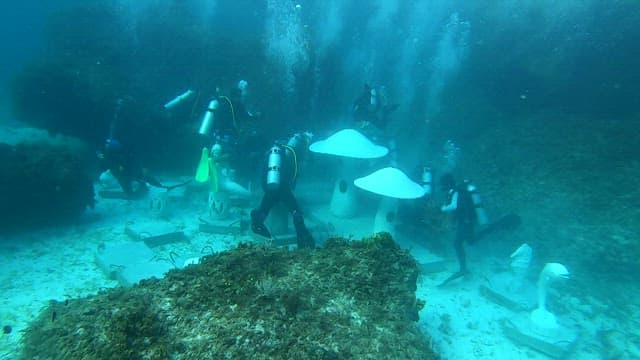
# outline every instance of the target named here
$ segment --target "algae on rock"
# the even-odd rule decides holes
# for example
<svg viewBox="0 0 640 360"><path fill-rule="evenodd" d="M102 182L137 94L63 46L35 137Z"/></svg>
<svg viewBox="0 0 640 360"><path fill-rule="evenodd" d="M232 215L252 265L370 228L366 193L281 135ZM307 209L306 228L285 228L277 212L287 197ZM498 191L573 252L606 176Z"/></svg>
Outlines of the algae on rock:
<svg viewBox="0 0 640 360"><path fill-rule="evenodd" d="M438 358L430 349L428 337L420 332L416 325L418 311L424 303L415 297L418 269L413 258L395 244L389 235L383 233L362 241L350 241L339 238L328 239L325 247L311 251L292 251L267 245L242 244L235 249L205 257L200 264L169 272L163 280L146 280L131 288L107 290L88 298L72 300L65 304L53 302L25 332L22 358L108 359L127 358L152 359L211 359L234 358L257 359L368 359L376 358L419 359Z"/></svg>

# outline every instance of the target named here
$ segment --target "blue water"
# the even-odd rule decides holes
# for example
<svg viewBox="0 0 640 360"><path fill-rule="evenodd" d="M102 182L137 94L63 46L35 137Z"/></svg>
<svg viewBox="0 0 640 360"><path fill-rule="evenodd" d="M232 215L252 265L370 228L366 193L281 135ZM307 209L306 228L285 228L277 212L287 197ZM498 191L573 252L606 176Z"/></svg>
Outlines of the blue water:
<svg viewBox="0 0 640 360"><path fill-rule="evenodd" d="M640 3L633 1L564 0L502 0L489 2L406 0L303 1L199 0L165 1L64 1L46 2L31 0L4 5L0 20L0 124L20 123L81 139L91 152L100 148L110 134L129 144L154 172L190 174L202 143L194 138L208 101L217 91L228 92L242 79L248 80L247 109L261 116L257 130L263 139L283 139L297 131L310 130L321 139L344 127L354 127L352 105L367 83L398 107L373 137L386 146L397 146L393 161L408 173L425 165L433 166L437 175L447 171L478 180L493 214L516 212L524 218L524 228L516 240L536 245L542 259L570 262L571 270L583 274L580 285L596 278L598 286L589 296L604 296L606 284L614 279L618 290L631 284L639 268L638 220L636 180L639 170L640 38ZM169 112L162 105L190 88L199 94L186 105ZM615 302L627 311L638 311L625 296ZM500 248L514 250L519 244L505 241ZM315 175L322 175L322 169L311 170Z"/></svg>

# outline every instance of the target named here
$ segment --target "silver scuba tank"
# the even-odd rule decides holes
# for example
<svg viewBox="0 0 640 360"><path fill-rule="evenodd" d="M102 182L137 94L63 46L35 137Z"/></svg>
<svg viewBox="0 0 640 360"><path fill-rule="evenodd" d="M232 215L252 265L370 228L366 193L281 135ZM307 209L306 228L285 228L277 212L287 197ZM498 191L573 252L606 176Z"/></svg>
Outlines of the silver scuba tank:
<svg viewBox="0 0 640 360"><path fill-rule="evenodd" d="M423 167L423 169L421 177L421 185L422 187L425 191L425 195L430 195L432 191L432 173L430 168L428 167Z"/></svg>
<svg viewBox="0 0 640 360"><path fill-rule="evenodd" d="M269 152L268 160L267 183L267 188L271 190L275 190L280 186L281 178L282 152L281 147L277 146L273 146Z"/></svg>
<svg viewBox="0 0 640 360"><path fill-rule="evenodd" d="M202 135L210 135L214 124L215 117L214 112L218 107L218 101L215 99L211 100L207 109L204 115L198 132Z"/></svg>
<svg viewBox="0 0 640 360"><path fill-rule="evenodd" d="M189 99L195 92L192 90L187 90L187 91L177 96L173 99L165 104L164 107L166 109L171 109L177 106L184 101Z"/></svg>
<svg viewBox="0 0 640 360"><path fill-rule="evenodd" d="M374 108L376 108L378 104L377 92L375 88L372 88L370 91L370 106Z"/></svg>
<svg viewBox="0 0 640 360"><path fill-rule="evenodd" d="M467 190L470 194L473 204L476 215L477 223L482 226L487 225L489 222L488 217L482 203L482 200L477 190L477 187L471 182L467 182Z"/></svg>

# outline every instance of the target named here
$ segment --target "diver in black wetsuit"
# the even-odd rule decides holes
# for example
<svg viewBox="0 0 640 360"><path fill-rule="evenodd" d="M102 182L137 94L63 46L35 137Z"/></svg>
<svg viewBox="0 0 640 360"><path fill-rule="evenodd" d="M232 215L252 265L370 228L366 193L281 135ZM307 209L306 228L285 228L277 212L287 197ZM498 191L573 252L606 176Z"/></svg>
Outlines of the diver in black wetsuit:
<svg viewBox="0 0 640 360"><path fill-rule="evenodd" d="M228 95L223 95L218 89L216 93L211 99L203 116L198 133L203 135L207 142L206 146L213 144L219 144L228 158L229 166L238 171L241 177L249 177L255 174L253 164L258 161L262 151L254 151L260 149L262 145L266 146L269 144L264 142L264 129L260 128L264 125L259 122L259 113L254 113L250 111L246 103L246 94L248 83L244 80L240 80L236 87L229 90Z"/></svg>
<svg viewBox="0 0 640 360"><path fill-rule="evenodd" d="M101 161L101 168L108 171L118 181L126 199L139 199L148 193L148 185L169 190L181 186L186 185L189 181L175 185L169 186L164 185L148 173L147 169L142 167L137 159L132 152L128 150L116 139L110 138L106 140L104 152L98 152L98 157Z"/></svg>
<svg viewBox="0 0 640 360"><path fill-rule="evenodd" d="M456 227L456 233L454 241L454 245L460 268L458 272L452 275L444 281L441 286L468 273L466 261L466 254L463 246L465 242L472 244L476 241L475 233L475 229L477 218L473 200L471 194L468 190L467 183L457 184L452 174L447 173L442 176L440 180L440 184L443 190L447 192L449 202L441 207L441 211L446 212L452 212L454 216L454 220Z"/></svg>
<svg viewBox="0 0 640 360"><path fill-rule="evenodd" d="M97 154L101 162L101 166L103 170L109 170L110 174L117 180L126 198L131 199L138 199L143 197L148 191L147 184L160 187L162 186L156 179L148 175L146 170L141 166L136 158L131 151L127 150L118 140L111 138L106 140L104 151Z"/></svg>
<svg viewBox="0 0 640 360"><path fill-rule="evenodd" d="M272 207L278 202L282 201L292 215L297 237L298 248L313 248L315 244L313 237L305 225L301 209L293 193L298 169L298 164L302 161L309 144L311 133L295 134L286 144L275 143L269 152L268 161L268 166L264 175L262 183L264 194L259 207L251 212L251 227L253 232L267 238L271 238L271 234L265 226L264 221Z"/></svg>
<svg viewBox="0 0 640 360"><path fill-rule="evenodd" d="M386 90L384 86L374 88L365 83L362 92L354 102L352 109L352 115L357 127L364 132L370 137L374 138L384 136L384 130L390 120L390 114L398 108L399 104L390 104L386 94Z"/></svg>

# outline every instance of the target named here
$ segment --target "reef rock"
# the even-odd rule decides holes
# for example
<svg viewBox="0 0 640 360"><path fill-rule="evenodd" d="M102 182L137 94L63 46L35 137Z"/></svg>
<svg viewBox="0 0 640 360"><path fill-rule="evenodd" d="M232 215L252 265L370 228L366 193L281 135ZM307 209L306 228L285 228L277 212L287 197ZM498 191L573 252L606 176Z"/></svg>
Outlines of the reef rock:
<svg viewBox="0 0 640 360"><path fill-rule="evenodd" d="M109 289L87 298L51 303L25 331L22 358L109 359L429 359L438 357L430 350L428 337L419 331L415 322L424 303L415 297L418 269L413 258L395 244L388 234L381 234L371 238L353 242L338 238L328 240L325 247L311 251L303 250L292 251L267 245L242 244L236 249L204 257L201 262L180 270L171 270L163 280L150 279L129 288Z"/></svg>

